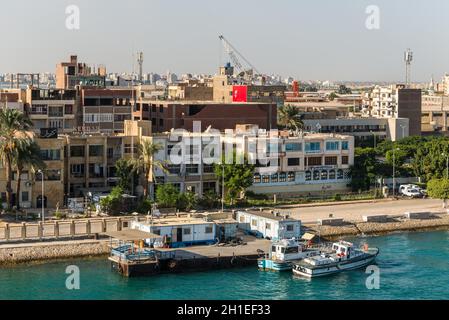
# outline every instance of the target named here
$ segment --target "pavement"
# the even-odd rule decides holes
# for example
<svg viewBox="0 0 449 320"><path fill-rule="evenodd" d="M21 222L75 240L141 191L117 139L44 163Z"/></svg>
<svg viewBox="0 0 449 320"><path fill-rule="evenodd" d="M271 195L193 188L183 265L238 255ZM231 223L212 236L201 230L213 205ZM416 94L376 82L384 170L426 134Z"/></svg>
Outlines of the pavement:
<svg viewBox="0 0 449 320"><path fill-rule="evenodd" d="M356 203L352 202L345 204L333 205L335 204L303 207L291 207L281 210L284 212L289 212L292 217L299 219L304 223L316 223L316 220L322 218L329 218L329 214L333 214L333 218L342 218L348 221L362 221L362 216L367 215L401 215L407 212L446 212L442 205L442 201L433 199L399 199L401 200L381 201L373 200L369 202Z"/></svg>

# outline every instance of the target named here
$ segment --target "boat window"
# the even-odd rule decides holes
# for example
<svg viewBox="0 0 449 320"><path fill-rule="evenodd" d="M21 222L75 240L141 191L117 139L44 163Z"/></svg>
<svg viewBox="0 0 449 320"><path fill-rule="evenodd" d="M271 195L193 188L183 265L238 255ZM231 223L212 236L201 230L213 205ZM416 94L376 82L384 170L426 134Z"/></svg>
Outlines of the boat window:
<svg viewBox="0 0 449 320"><path fill-rule="evenodd" d="M277 250L276 249L277 247L276 246L272 246L272 252L276 252Z"/></svg>
<svg viewBox="0 0 449 320"><path fill-rule="evenodd" d="M281 249L281 253L285 253L285 247L282 247Z"/></svg>
<svg viewBox="0 0 449 320"><path fill-rule="evenodd" d="M286 249L286 253L289 254L294 253L298 253L299 251L298 252L299 247L289 247Z"/></svg>

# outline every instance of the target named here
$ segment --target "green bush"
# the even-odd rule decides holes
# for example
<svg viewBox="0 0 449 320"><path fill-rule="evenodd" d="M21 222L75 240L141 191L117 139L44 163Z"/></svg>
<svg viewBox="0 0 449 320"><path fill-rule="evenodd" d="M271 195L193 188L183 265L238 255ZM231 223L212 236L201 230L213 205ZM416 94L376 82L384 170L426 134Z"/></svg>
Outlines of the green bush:
<svg viewBox="0 0 449 320"><path fill-rule="evenodd" d="M156 194L156 198L158 206L162 208L170 208L177 207L177 204L180 193L172 184L165 184L157 186Z"/></svg>
<svg viewBox="0 0 449 320"><path fill-rule="evenodd" d="M141 214L146 214L150 211L151 211L152 206L154 202L152 200L148 199L143 199L139 204L136 211Z"/></svg>
<svg viewBox="0 0 449 320"><path fill-rule="evenodd" d="M199 199L198 203L202 208L207 209L213 209L219 207L220 203L221 203L221 199L213 190L209 190L203 194L203 198Z"/></svg>
<svg viewBox="0 0 449 320"><path fill-rule="evenodd" d="M341 195L339 194L335 194L333 198L334 201L341 201L342 199Z"/></svg>

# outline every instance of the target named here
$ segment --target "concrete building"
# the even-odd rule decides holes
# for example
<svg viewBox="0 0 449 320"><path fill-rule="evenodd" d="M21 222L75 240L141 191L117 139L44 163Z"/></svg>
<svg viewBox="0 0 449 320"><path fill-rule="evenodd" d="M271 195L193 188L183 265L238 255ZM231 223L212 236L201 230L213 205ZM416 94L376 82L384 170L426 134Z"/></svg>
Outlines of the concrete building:
<svg viewBox="0 0 449 320"><path fill-rule="evenodd" d="M420 89L409 89L402 85L395 85L393 86L385 87L377 86L370 92L365 93L363 97L363 103L362 110L365 116L379 118L405 118L409 119L409 135L421 135L421 118L422 96Z"/></svg>
<svg viewBox="0 0 449 320"><path fill-rule="evenodd" d="M150 120L152 123L152 132L166 132L172 129L184 129L188 131L193 131L193 121L200 121L203 130L210 126L215 129L222 131L226 129L233 128L239 124L253 124L265 129L272 129L277 127L277 109L276 105L267 103L222 103L206 101L167 101L140 99L136 105L136 109L133 114L133 120Z"/></svg>
<svg viewBox="0 0 449 320"><path fill-rule="evenodd" d="M124 131L124 124L126 120L131 120L133 111L132 102L136 94L135 90L129 89L114 89L110 88L106 89L98 88L86 88L82 87L80 90L80 102L83 118L81 132L88 132L115 133L120 133Z"/></svg>
<svg viewBox="0 0 449 320"><path fill-rule="evenodd" d="M77 116L79 113L76 90L40 89L30 87L26 89L26 111L33 123L34 129L36 133L40 133L40 129L56 129L60 133L70 133L74 131L78 125Z"/></svg>
<svg viewBox="0 0 449 320"><path fill-rule="evenodd" d="M25 108L24 107L25 103L24 102L23 90L17 89L0 89L0 108L6 107L10 109L15 109L19 111L24 112Z"/></svg>
<svg viewBox="0 0 449 320"><path fill-rule="evenodd" d="M449 123L448 119L449 113L449 96L441 94L429 94L422 96L422 132L429 134L438 133L447 134L449 131Z"/></svg>
<svg viewBox="0 0 449 320"><path fill-rule="evenodd" d="M264 84L258 85L253 84L241 78L237 78L233 76L233 67L228 64L228 65L219 68L219 74L213 77L213 99L215 102L226 103L256 102L261 103L273 103L277 105L282 105L284 101L284 93L287 88L285 85L268 85Z"/></svg>
<svg viewBox="0 0 449 320"><path fill-rule="evenodd" d="M69 62L62 62L56 65L56 88L61 89L75 89L75 87L80 85L84 86L93 87L104 87L106 79L106 68L103 66L99 66L96 72L90 67L87 64L78 62L78 58L76 55L72 55Z"/></svg>

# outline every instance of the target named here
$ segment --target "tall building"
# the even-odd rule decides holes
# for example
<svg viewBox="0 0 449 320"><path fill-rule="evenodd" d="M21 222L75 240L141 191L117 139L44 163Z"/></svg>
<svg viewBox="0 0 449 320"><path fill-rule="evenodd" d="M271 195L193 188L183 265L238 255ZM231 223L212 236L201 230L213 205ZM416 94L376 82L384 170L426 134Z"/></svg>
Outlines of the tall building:
<svg viewBox="0 0 449 320"><path fill-rule="evenodd" d="M394 86L385 87L377 86L370 92L365 93L363 97L362 110L365 116L370 116L376 118L405 118L409 119L409 135L421 135L421 120L422 94L420 89L409 89L402 85L392 85Z"/></svg>

